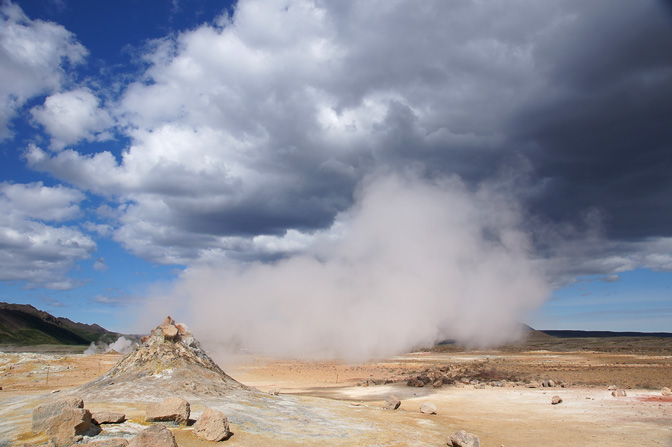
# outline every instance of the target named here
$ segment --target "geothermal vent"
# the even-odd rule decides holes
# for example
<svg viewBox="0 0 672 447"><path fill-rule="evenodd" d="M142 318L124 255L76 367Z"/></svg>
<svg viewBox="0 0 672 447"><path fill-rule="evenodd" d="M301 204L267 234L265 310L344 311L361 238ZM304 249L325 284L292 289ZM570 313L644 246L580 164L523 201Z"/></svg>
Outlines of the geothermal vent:
<svg viewBox="0 0 672 447"><path fill-rule="evenodd" d="M138 398L155 399L171 396L191 397L196 396L225 396L235 391L249 389L226 374L206 353L184 324L176 323L171 317L167 317L163 323L151 332L136 349L124 357L109 371L97 379L82 386L77 392L86 398L97 400Z"/></svg>

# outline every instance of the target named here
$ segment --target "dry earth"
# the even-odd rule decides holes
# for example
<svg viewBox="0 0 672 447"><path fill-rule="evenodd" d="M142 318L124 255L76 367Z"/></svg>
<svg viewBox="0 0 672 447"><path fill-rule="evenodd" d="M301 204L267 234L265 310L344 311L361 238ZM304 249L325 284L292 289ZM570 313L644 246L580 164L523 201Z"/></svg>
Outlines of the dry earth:
<svg viewBox="0 0 672 447"><path fill-rule="evenodd" d="M192 402L193 418L197 418L206 406L223 409L230 419L233 436L224 444L229 446L352 445L444 445L447 435L461 429L480 435L481 446L622 446L639 445L672 447L672 398L661 396L660 387L672 387L672 355L669 342L649 342L645 345L658 347L619 349L602 342L597 349L577 348L570 342L552 346L531 346L487 352L466 351L451 347L410 354L381 362L355 365L333 362L283 361L243 355L238 364L225 366L226 372L239 381L265 392L279 391L280 395L263 394L261 399L235 403L224 398L195 398ZM63 394L103 374L119 360L119 355L0 353L0 445L18 445L44 442L46 438L30 434L31 409L57 389ZM98 401L94 398L85 401L86 407L95 410L106 409L125 412L130 420L122 426L106 427L107 435L136 432L144 427L144 410L147 402L132 400ZM464 380L439 388L406 386L407 378L452 367ZM173 429L179 445L205 447L211 443L197 439L187 427ZM382 410L383 401L393 393L403 402L397 411ZM436 405L438 415L421 414L418 407L426 401ZM613 397L606 387L613 384L627 391L627 397ZM565 386L550 388L528 386L549 379ZM364 382L382 382L386 379L393 380L393 384L360 386ZM554 394L564 399L560 405L550 405ZM464 383L477 376L481 379L478 384ZM502 386L489 386L490 381L501 382Z"/></svg>

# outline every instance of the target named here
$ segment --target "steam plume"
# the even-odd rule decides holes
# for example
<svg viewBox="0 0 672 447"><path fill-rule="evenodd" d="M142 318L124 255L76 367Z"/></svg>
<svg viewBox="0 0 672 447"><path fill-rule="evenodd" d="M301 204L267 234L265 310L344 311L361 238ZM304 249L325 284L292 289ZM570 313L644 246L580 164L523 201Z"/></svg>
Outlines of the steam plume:
<svg viewBox="0 0 672 447"><path fill-rule="evenodd" d="M197 267L187 270L172 292L176 302L187 303L191 313L186 319L192 324L198 337L209 346L235 342L246 348L283 356L325 356L356 360L384 357L450 338L472 345L486 345L510 340L514 335L522 314L541 303L548 293L546 281L530 260L528 240L520 228L520 215L516 207L491 188L484 187L475 192L467 190L458 179L427 181L415 177L379 176L368 179L359 190L354 207L340 215L329 233L315 236L313 243L305 252L271 264L236 265Z"/></svg>

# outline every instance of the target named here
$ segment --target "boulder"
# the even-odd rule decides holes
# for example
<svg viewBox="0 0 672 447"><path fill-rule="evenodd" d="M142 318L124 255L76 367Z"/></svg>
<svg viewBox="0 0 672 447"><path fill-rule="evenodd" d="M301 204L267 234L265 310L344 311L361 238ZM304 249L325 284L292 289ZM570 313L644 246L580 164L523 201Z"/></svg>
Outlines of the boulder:
<svg viewBox="0 0 672 447"><path fill-rule="evenodd" d="M615 397L626 397L627 395L626 391L621 389L614 391L612 391L611 395Z"/></svg>
<svg viewBox="0 0 672 447"><path fill-rule="evenodd" d="M617 386L615 385L610 385L608 388L609 391L613 391L617 390Z"/></svg>
<svg viewBox="0 0 672 447"><path fill-rule="evenodd" d="M59 415L64 408L83 408L84 404L81 397L73 396L67 396L51 402L41 404L35 407L32 414L32 431L36 433L44 431L47 429L47 421L52 417Z"/></svg>
<svg viewBox="0 0 672 447"><path fill-rule="evenodd" d="M552 398L552 402L550 402L554 405L558 405L556 404L562 403L562 399L558 396L553 396Z"/></svg>
<svg viewBox="0 0 672 447"><path fill-rule="evenodd" d="M385 402L383 406L383 409L391 410L395 410L399 408L401 404L401 402L396 396L392 395L390 395Z"/></svg>
<svg viewBox="0 0 672 447"><path fill-rule="evenodd" d="M59 414L48 419L46 432L49 439L50 443L57 447L65 447L71 445L80 439L83 434L87 432L91 425L91 413L87 409L67 407L61 410Z"/></svg>
<svg viewBox="0 0 672 447"><path fill-rule="evenodd" d="M172 325L162 326L162 331L164 338L168 340L172 340L176 338L179 332L176 326Z"/></svg>
<svg viewBox="0 0 672 447"><path fill-rule="evenodd" d="M424 387L424 382L418 379L409 379L407 382L407 386L412 387Z"/></svg>
<svg viewBox="0 0 672 447"><path fill-rule="evenodd" d="M108 424L121 423L126 421L125 414L121 413L106 411L102 411L100 412L96 412L92 414L92 422L93 422L99 425L104 424Z"/></svg>
<svg viewBox="0 0 672 447"><path fill-rule="evenodd" d="M438 380L434 381L433 384L432 384L434 388L441 388L443 384L443 381L441 380Z"/></svg>
<svg viewBox="0 0 672 447"><path fill-rule="evenodd" d="M191 332L186 324L182 323L177 323L174 325L178 330L178 332L180 336L192 336Z"/></svg>
<svg viewBox="0 0 672 447"><path fill-rule="evenodd" d="M457 447L480 447L480 441L478 436L467 432L463 430L460 430L449 437L447 443L448 446Z"/></svg>
<svg viewBox="0 0 672 447"><path fill-rule="evenodd" d="M424 414L435 414L437 413L437 409L435 405L431 403L427 402L424 402L420 407L420 411Z"/></svg>
<svg viewBox="0 0 672 447"><path fill-rule="evenodd" d="M661 394L664 396L672 396L672 389L671 391L669 387L663 387L661 390Z"/></svg>
<svg viewBox="0 0 672 447"><path fill-rule="evenodd" d="M149 422L174 422L178 424L186 424L190 415L190 406L189 402L181 398L176 397L172 398L168 398L159 403L155 403L147 405L145 421Z"/></svg>
<svg viewBox="0 0 672 447"><path fill-rule="evenodd" d="M169 316L167 316L164 320L160 326L162 327L170 325L175 325L176 323L174 319L173 319Z"/></svg>
<svg viewBox="0 0 672 447"><path fill-rule="evenodd" d="M427 385L428 384L432 381L429 376L425 375L420 375L416 377L416 379L423 382L423 385Z"/></svg>
<svg viewBox="0 0 672 447"><path fill-rule="evenodd" d="M221 441L227 438L230 434L228 420L226 416L221 412L210 408L206 408L203 414L194 425L193 428L194 433L200 438L210 441Z"/></svg>
<svg viewBox="0 0 672 447"><path fill-rule="evenodd" d="M125 447L128 445L128 441L123 438L107 438L109 439L97 440L82 444L78 444L77 447Z"/></svg>
<svg viewBox="0 0 672 447"><path fill-rule="evenodd" d="M542 387L555 387L556 384L555 383L553 380L547 380L542 382Z"/></svg>
<svg viewBox="0 0 672 447"><path fill-rule="evenodd" d="M178 447L173 433L163 425L158 424L150 427L140 432L140 433L130 440L127 447Z"/></svg>

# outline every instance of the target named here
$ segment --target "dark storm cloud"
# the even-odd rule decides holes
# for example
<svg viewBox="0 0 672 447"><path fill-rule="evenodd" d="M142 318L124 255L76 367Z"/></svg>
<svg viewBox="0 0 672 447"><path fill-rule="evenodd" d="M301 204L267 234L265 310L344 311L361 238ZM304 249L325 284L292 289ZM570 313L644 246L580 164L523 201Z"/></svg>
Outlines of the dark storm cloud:
<svg viewBox="0 0 672 447"><path fill-rule="evenodd" d="M544 185L543 192L532 203L532 209L554 221L575 221L593 207L603 213L604 229L609 237L617 239L635 239L672 235L672 210L669 199L672 193L672 127L669 123L672 109L672 19L662 2L585 2L581 7L564 40L543 43L538 47L537 56L546 68L553 91L534 100L511 121L510 134L533 164L538 181Z"/></svg>
<svg viewBox="0 0 672 447"><path fill-rule="evenodd" d="M187 262L222 255L248 259L273 257L308 244L300 237L283 237L297 230L307 238L330 227L354 202L354 191L368 175L405 172L433 180L458 175L472 191L484 185L507 190L513 207L522 206L539 256L553 259L556 277L585 273L606 274L637 265L623 261L627 250L643 265L666 266L660 242L654 240L672 233L672 210L667 202L672 190L670 171L672 98L672 35L669 12L662 3L602 0L595 1L425 2L290 1L283 7L261 0L246 0L216 22L158 40L146 48L147 69L113 104L90 102L90 115L111 117L131 143L122 154L78 152L76 146L51 154L33 145L25 152L28 165L109 199L117 213L114 237L132 252L158 263ZM83 139L92 128L79 127Z"/></svg>

